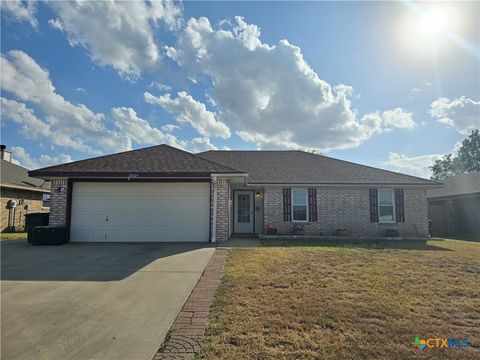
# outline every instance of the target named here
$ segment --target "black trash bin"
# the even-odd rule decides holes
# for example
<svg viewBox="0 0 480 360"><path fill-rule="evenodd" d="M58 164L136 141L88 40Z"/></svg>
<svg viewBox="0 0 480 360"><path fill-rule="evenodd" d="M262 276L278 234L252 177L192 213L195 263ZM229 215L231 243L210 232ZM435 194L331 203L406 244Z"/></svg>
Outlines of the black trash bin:
<svg viewBox="0 0 480 360"><path fill-rule="evenodd" d="M36 226L47 226L49 222L49 213L30 213L25 215L26 217L25 226L27 231L27 235L28 241L29 243L33 242L34 236L34 230Z"/></svg>
<svg viewBox="0 0 480 360"><path fill-rule="evenodd" d="M34 230L34 237L32 243L34 245L60 245L65 243L66 237L66 226L37 226Z"/></svg>

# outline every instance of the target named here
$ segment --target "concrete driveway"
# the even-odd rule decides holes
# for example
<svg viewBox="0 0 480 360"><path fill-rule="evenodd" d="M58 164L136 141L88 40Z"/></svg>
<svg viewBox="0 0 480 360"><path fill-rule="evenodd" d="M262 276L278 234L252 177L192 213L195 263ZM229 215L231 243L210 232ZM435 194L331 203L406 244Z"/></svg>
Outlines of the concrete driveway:
<svg viewBox="0 0 480 360"><path fill-rule="evenodd" d="M10 240L1 242L2 251L1 278L1 359L103 359L150 359L158 349L168 330L208 262L215 248L203 244L69 244L61 246L32 247L24 241Z"/></svg>

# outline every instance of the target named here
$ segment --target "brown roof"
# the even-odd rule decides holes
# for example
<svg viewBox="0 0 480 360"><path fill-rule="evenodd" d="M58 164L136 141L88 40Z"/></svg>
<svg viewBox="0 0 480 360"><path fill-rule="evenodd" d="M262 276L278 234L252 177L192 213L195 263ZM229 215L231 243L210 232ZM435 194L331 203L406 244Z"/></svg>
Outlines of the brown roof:
<svg viewBox="0 0 480 360"><path fill-rule="evenodd" d="M469 194L480 193L480 171L454 176L441 181L446 185L441 188L428 190L427 194L427 198L434 198L450 196L461 195L465 195Z"/></svg>
<svg viewBox="0 0 480 360"><path fill-rule="evenodd" d="M27 190L46 192L50 192L50 185L43 180L29 177L27 169L23 167L2 159L1 158L0 181L2 187L19 188Z"/></svg>
<svg viewBox="0 0 480 360"><path fill-rule="evenodd" d="M163 144L161 145L118 153L44 168L32 171L29 174L36 177L53 177L57 176L76 177L127 177L131 174L138 174L142 177L208 177L213 173L238 173L238 171L226 166L222 165L168 145Z"/></svg>
<svg viewBox="0 0 480 360"><path fill-rule="evenodd" d="M362 184L384 184L429 185L438 185L429 180L380 169L301 151L208 151L198 154L202 157L240 170L249 174L249 183L254 184Z"/></svg>

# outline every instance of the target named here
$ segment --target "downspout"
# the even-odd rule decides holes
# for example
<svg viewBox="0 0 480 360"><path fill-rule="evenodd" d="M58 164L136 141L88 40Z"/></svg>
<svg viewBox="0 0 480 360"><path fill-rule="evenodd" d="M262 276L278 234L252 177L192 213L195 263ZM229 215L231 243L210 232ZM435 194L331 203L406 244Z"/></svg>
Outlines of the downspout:
<svg viewBox="0 0 480 360"><path fill-rule="evenodd" d="M214 174L212 177L213 189L213 204L212 225L212 231L211 242L214 243L216 242L216 234L217 214L217 178Z"/></svg>

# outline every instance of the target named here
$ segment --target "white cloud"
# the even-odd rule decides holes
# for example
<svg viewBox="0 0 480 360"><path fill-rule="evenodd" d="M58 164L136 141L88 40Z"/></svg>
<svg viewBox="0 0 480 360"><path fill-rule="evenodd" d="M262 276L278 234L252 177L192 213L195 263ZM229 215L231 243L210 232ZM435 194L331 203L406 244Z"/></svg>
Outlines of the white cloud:
<svg viewBox="0 0 480 360"><path fill-rule="evenodd" d="M463 96L453 100L446 98L439 98L433 102L432 102L430 110L430 115L435 118L440 122L456 128L460 133L466 135L470 134L472 130L480 128L480 101L476 101Z"/></svg>
<svg viewBox="0 0 480 360"><path fill-rule="evenodd" d="M66 163L74 161L73 160L70 155L64 154L60 154L57 156L50 156L44 154L40 156L40 161L42 166L51 166Z"/></svg>
<svg viewBox="0 0 480 360"><path fill-rule="evenodd" d="M123 76L130 79L135 79L139 77L143 69L153 68L160 59L160 53L155 40L155 34L161 22L171 29L178 27L182 10L181 6L170 0L149 2L139 1L77 1L73 2L53 1L48 3L58 17L49 24L66 33L70 46L82 46L88 49L92 59L101 65L111 66Z"/></svg>
<svg viewBox="0 0 480 360"><path fill-rule="evenodd" d="M78 88L73 89L77 92L81 93L85 95L89 95L88 94L87 90L81 87L76 87Z"/></svg>
<svg viewBox="0 0 480 360"><path fill-rule="evenodd" d="M179 148L185 148L185 142L179 140L173 135L164 133L157 128L152 127L147 121L138 116L134 109L123 107L112 109L112 116L115 122L115 126L123 133L127 135L131 139L138 144L145 145L166 143Z"/></svg>
<svg viewBox="0 0 480 360"><path fill-rule="evenodd" d="M122 107L122 108L112 108L112 116L115 122L115 126L121 131L131 138L135 143L142 145L148 145L165 143L178 148L193 152L198 152L217 149L217 147L211 143L209 137L197 137L189 141L185 140L181 140L170 133L168 133L179 127L175 125L167 124L162 126L161 129L168 129L163 132L159 129L151 126L149 122L139 117L135 110L131 108Z"/></svg>
<svg viewBox="0 0 480 360"><path fill-rule="evenodd" d="M165 124L161 126L161 130L165 132L170 133L176 130L178 130L181 128L177 125L173 124Z"/></svg>
<svg viewBox="0 0 480 360"><path fill-rule="evenodd" d="M388 160L383 163L394 171L395 171L424 178L430 178L432 173L429 167L433 165L437 159L441 159L443 155L437 154L422 155L409 157L405 155L394 152L390 152Z"/></svg>
<svg viewBox="0 0 480 360"><path fill-rule="evenodd" d="M60 154L57 156L53 156L42 154L38 160L34 158L22 147L18 146L19 147L14 146L11 148L12 152L12 162L16 164L24 167L31 170L36 168L55 165L73 161L70 155L64 154Z"/></svg>
<svg viewBox="0 0 480 360"><path fill-rule="evenodd" d="M411 89L411 92L415 92L418 93L422 91L432 87L432 86L431 82L427 81L428 80L423 80L419 86Z"/></svg>
<svg viewBox="0 0 480 360"><path fill-rule="evenodd" d="M25 104L12 100L1 97L2 116L22 125L21 130L22 135L29 139L36 139L40 136L48 139L54 145L71 148L76 150L94 153L96 152L94 150L77 139L73 139L69 134L62 131L54 131L48 123L38 118L34 113L32 109L28 108Z"/></svg>
<svg viewBox="0 0 480 360"><path fill-rule="evenodd" d="M174 100L169 93L158 97L154 96L148 92L144 92L144 98L147 103L160 105L162 108L175 116L177 121L181 124L187 123L189 124L202 135L208 137L212 136L224 138L229 138L231 135L229 128L222 122L216 119L216 114L207 110L204 104L194 99L185 92L179 92Z"/></svg>
<svg viewBox="0 0 480 360"><path fill-rule="evenodd" d="M39 163L34 159L33 159L27 151L22 147L17 147L13 146L11 147L12 155L12 162L16 164L24 167L28 169L34 169L39 167Z"/></svg>
<svg viewBox="0 0 480 360"><path fill-rule="evenodd" d="M99 154L132 149L132 143L147 145L166 143L182 149L193 149L197 151L216 148L205 134L214 133L222 134L223 126L210 117L214 115L207 111L204 105L197 102L187 95L170 101L185 101L186 109L178 114L179 122L188 122L204 136L189 141L179 139L171 133L180 127L178 125L166 124L160 129L153 126L147 121L138 116L134 109L127 107L117 107L112 109L110 119L113 123L114 128L110 129L106 127L106 116L101 113L95 113L82 104L73 104L58 94L49 77L48 71L42 68L28 55L18 50L14 50L1 57L1 66L2 70L1 87L3 91L10 93L23 102L1 97L2 118L8 119L20 125L22 134L29 139L45 138L53 145L93 154ZM70 160L66 156L50 158L46 155L38 160L28 158L26 153L18 149L20 161L32 167ZM38 116L30 104L41 110L42 117ZM173 109L175 105L170 103Z"/></svg>
<svg viewBox="0 0 480 360"><path fill-rule="evenodd" d="M390 127L408 129L413 129L416 125L415 121L413 120L412 113L407 112L401 108L396 108L396 109L384 111L382 115L383 120L386 127Z"/></svg>
<svg viewBox="0 0 480 360"><path fill-rule="evenodd" d="M52 28L63 32L64 30L63 26L61 22L58 18L54 19L50 19L49 18L48 23Z"/></svg>
<svg viewBox="0 0 480 360"><path fill-rule="evenodd" d="M345 85L332 86L320 78L305 60L299 48L283 40L273 47L260 41L260 31L257 26L247 24L242 18L236 17L234 25L222 21L222 28L214 29L207 18L190 19L181 32L176 47L167 49L167 55L177 62L187 73L190 78L197 79L207 76L211 80L212 88L207 95L218 108L217 119L236 129L242 138L256 143L258 147L281 148L306 148L323 150L348 148L357 146L384 128L381 115L369 114L361 118L350 104L354 89ZM390 127L410 127L412 123L411 114L397 119L398 114L386 113ZM175 101L167 98L166 104Z"/></svg>
<svg viewBox="0 0 480 360"><path fill-rule="evenodd" d="M11 19L20 22L26 22L30 23L32 27L37 28L38 26L38 22L36 18L37 3L38 2L34 1L9 0L0 2L0 7L3 14L8 15L8 19Z"/></svg>
<svg viewBox="0 0 480 360"><path fill-rule="evenodd" d="M19 124L22 125L22 133L26 138L35 139L40 135L47 137L51 135L50 126L38 118L37 118L32 109L28 108L25 104L2 97L0 98L2 111L2 116L6 117Z"/></svg>
<svg viewBox="0 0 480 360"><path fill-rule="evenodd" d="M387 131L391 131L395 129L412 129L417 125L413 118L413 114L408 112L401 108L396 108L396 109L379 112L370 113L365 115L361 118L361 123L370 129L372 134L375 133L381 133Z"/></svg>
<svg viewBox="0 0 480 360"><path fill-rule="evenodd" d="M155 88L161 91L167 91L171 90L171 87L169 86L156 81L152 81L149 86L151 88Z"/></svg>
<svg viewBox="0 0 480 360"><path fill-rule="evenodd" d="M197 138L193 138L189 145L188 150L195 153L211 150L217 150L217 147L215 146L211 143L209 138L204 137L201 137Z"/></svg>
<svg viewBox="0 0 480 360"><path fill-rule="evenodd" d="M100 113L95 113L82 104L74 104L68 101L58 94L49 77L48 71L40 66L27 54L18 50L13 50L1 56L1 67L2 71L1 88L17 97L18 99L38 106L46 117L41 120L24 104L11 100L2 102L9 105L9 117L13 120L24 125L25 131L33 129L40 135L47 137L55 144L91 153L101 153L98 146L111 151L125 150L131 148L131 142L129 138L115 131L110 130L105 127L105 115ZM29 135L34 136L32 131Z"/></svg>

